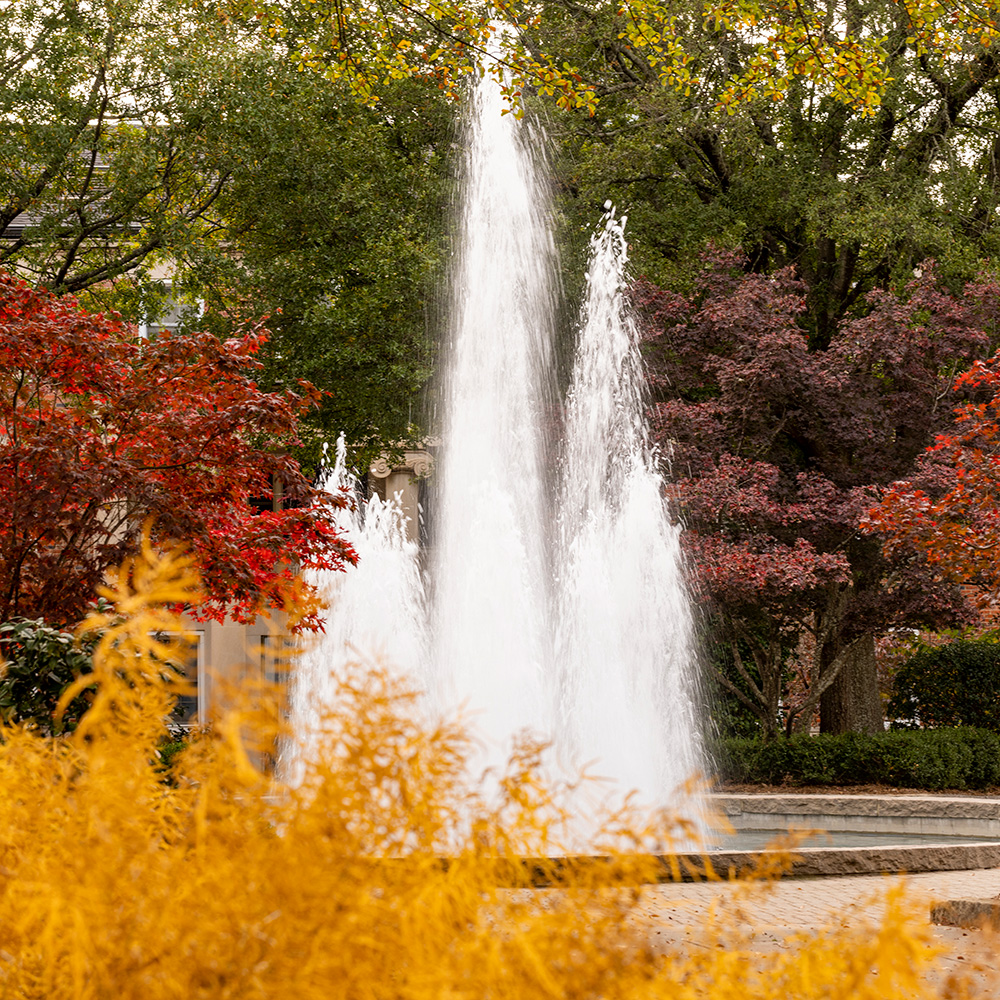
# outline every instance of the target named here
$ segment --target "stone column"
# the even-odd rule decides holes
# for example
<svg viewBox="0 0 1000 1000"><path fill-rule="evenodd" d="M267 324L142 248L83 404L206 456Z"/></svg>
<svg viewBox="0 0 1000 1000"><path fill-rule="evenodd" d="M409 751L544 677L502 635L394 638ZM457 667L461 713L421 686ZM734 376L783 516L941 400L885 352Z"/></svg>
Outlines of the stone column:
<svg viewBox="0 0 1000 1000"><path fill-rule="evenodd" d="M391 465L387 457L381 457L370 466L369 475L373 490L384 500L396 496L407 519L407 538L412 541L419 541L419 482L429 475L433 466L433 457L427 450L405 451L401 460Z"/></svg>

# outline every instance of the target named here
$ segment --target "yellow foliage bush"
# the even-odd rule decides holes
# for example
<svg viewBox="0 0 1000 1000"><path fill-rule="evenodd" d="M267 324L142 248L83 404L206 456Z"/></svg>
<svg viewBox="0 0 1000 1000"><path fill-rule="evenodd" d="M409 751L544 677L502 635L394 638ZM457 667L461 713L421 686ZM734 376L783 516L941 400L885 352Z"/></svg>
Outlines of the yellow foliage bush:
<svg viewBox="0 0 1000 1000"><path fill-rule="evenodd" d="M634 843L646 850L609 851L606 858L548 861L559 853L560 801L540 777L540 747L524 744L515 755L497 798L488 801L466 781L467 736L457 724L429 730L414 723L414 695L385 674L357 674L343 680L340 703L327 719L327 748L297 788L283 787L256 768L254 738L263 746L283 737L277 692L257 690L253 706L228 713L192 742L165 774L155 747L179 679L160 667L170 656L161 636L181 630L164 606L191 599L197 582L185 558L147 549L107 593L118 613L84 625L104 632L93 670L64 700L93 685L93 707L72 736L46 739L26 729L7 728L0 735L0 998L133 1000L219 998L301 1000L606 998L915 998L932 995L922 980L930 958L926 925L913 921L898 890L889 895L882 925L840 928L802 939L786 952L751 953L736 921L717 911L700 930L702 948L657 950L641 915L642 885L663 872L649 847L663 847L684 828L659 817L639 829L625 813L608 819L608 844ZM530 888L541 879L557 888L543 892Z"/></svg>

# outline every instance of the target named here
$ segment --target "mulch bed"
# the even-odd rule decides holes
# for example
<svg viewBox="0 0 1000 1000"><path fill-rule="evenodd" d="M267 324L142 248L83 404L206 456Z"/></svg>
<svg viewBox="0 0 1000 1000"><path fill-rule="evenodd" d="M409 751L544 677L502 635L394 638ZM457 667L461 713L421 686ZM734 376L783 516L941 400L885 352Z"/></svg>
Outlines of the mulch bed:
<svg viewBox="0 0 1000 1000"><path fill-rule="evenodd" d="M953 790L929 790L874 784L845 786L827 785L799 785L789 784L773 785L728 783L724 782L713 786L713 791L736 794L773 793L782 794L869 795L931 795L973 797L1000 797L1000 787L994 787L984 790L957 789Z"/></svg>

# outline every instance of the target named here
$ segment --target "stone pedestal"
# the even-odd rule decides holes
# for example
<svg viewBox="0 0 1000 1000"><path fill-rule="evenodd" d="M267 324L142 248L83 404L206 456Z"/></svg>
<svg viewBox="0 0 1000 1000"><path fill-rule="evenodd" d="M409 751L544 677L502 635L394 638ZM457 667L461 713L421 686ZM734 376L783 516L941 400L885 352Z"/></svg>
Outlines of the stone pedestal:
<svg viewBox="0 0 1000 1000"><path fill-rule="evenodd" d="M383 500L393 497L398 497L400 505L407 518L407 538L412 541L419 541L419 509L421 501L421 483L431 472L433 465L433 456L426 450L405 451L401 460L392 465L384 456L370 466L369 477L372 488Z"/></svg>

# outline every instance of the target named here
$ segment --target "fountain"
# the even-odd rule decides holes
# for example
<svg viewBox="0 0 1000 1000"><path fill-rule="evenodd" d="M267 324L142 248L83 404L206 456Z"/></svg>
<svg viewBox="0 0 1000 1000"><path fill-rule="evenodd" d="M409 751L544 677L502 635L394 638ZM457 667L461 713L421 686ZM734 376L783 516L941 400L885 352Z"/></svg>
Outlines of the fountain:
<svg viewBox="0 0 1000 1000"><path fill-rule="evenodd" d="M323 739L321 722L324 707L331 704L337 693L337 677L348 662L366 657L377 663L391 666L405 676L419 677L426 650L424 596L417 543L408 540L404 514L394 502L382 503L376 495L365 501L359 496L358 483L346 468L346 443L341 435L327 486L334 491L345 487L356 494L358 505L338 513L338 525L355 547L359 563L347 572L311 571L311 581L323 594L332 611L327 617L324 634L320 643L306 643L297 656L289 690L292 715L299 740L283 749L278 766L291 783L298 784L318 740Z"/></svg>
<svg viewBox="0 0 1000 1000"><path fill-rule="evenodd" d="M644 804L665 805L676 787L700 770L700 740L694 706L692 623L681 570L677 528L669 522L662 483L644 425L637 335L623 299L626 261L625 222L609 209L594 240L572 380L564 405L559 406L552 347L556 305L555 259L547 200L536 171L531 131L512 115L503 115L500 89L489 75L478 84L471 101L462 214L443 395L442 448L434 478L436 520L427 572L421 577L417 548L407 541L398 508L373 498L343 524L359 551L359 567L315 582L329 588L330 621L324 641L301 659L292 686L291 703L308 754L308 730L330 689L330 677L345 660L365 654L395 665L427 692L428 711L447 714L465 705L489 765L505 760L514 735L526 729L552 741L558 766L573 774L586 764L620 794L635 789ZM342 452L334 484L345 481ZM549 430L562 414L562 434Z"/></svg>
<svg viewBox="0 0 1000 1000"><path fill-rule="evenodd" d="M637 331L623 300L627 256L623 220L617 221L609 203L602 228L593 240L576 359L567 401L558 514L557 633L560 640L556 657L560 691L559 724L578 760L596 756L601 770L658 802L697 771L701 765L694 704L692 620L683 575L678 529L670 523L664 500L664 487L643 421L642 374Z"/></svg>
<svg viewBox="0 0 1000 1000"><path fill-rule="evenodd" d="M552 661L552 632L549 626L552 596L546 491L548 453L541 428L556 399L550 343L556 307L552 284L555 255L549 230L547 200L536 179L528 136L511 114L504 116L500 90L488 77L474 91L469 123L459 261L453 283L451 344L446 345L442 439L445 446L437 467L438 493L433 572L433 636L428 681L435 703L446 706L466 699L476 713L479 731L494 745L521 727L551 733L554 691L545 674Z"/></svg>

